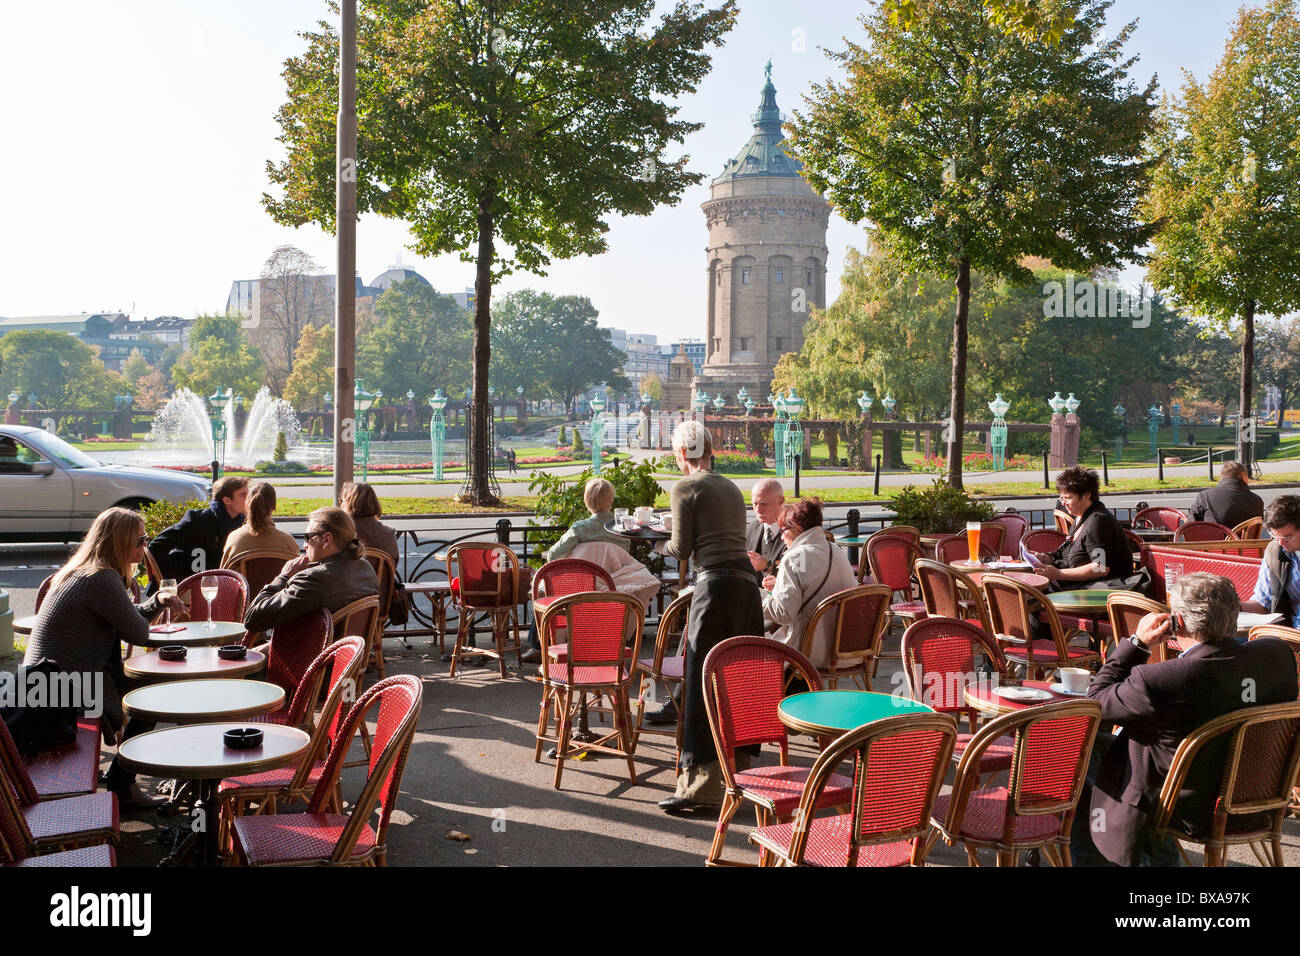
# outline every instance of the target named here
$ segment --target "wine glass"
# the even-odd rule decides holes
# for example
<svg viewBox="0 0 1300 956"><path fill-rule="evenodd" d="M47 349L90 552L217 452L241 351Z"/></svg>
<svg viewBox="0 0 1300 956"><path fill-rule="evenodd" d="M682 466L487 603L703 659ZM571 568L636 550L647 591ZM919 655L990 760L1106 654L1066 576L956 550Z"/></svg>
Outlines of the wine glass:
<svg viewBox="0 0 1300 956"><path fill-rule="evenodd" d="M206 629L210 630L214 628L214 624L212 620L212 602L219 592L219 579L215 576L206 576L201 579L201 593L207 604L207 620L205 626Z"/></svg>
<svg viewBox="0 0 1300 956"><path fill-rule="evenodd" d="M176 579L162 579L159 583L158 596L165 604L166 613L165 624L171 625L171 605L166 603L169 598L175 598L178 593L178 583Z"/></svg>

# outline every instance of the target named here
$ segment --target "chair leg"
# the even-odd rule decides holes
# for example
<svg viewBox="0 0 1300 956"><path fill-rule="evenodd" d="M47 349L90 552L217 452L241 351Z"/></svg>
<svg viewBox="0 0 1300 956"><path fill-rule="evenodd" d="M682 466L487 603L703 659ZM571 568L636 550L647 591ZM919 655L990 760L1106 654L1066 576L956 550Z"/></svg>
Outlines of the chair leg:
<svg viewBox="0 0 1300 956"><path fill-rule="evenodd" d="M506 650L506 621L500 612L493 612L493 638L498 657L500 677L504 679L507 675L505 658Z"/></svg>
<svg viewBox="0 0 1300 956"><path fill-rule="evenodd" d="M614 714L613 719L617 728L621 743L626 755L630 781L635 784L637 780L634 758L634 750L631 734L630 712L626 685L622 685L613 697Z"/></svg>
<svg viewBox="0 0 1300 956"><path fill-rule="evenodd" d="M1266 855L1264 841L1251 842L1249 845L1256 858L1263 867L1270 867L1274 865L1269 857L1272 854Z"/></svg>
<svg viewBox="0 0 1300 956"><path fill-rule="evenodd" d="M462 650L464 646L465 630L472 616L462 608L459 616L456 636L453 648L449 676L454 679Z"/></svg>
<svg viewBox="0 0 1300 956"><path fill-rule="evenodd" d="M974 848L967 844L965 847L969 866L980 868L981 864L978 855Z"/></svg>
<svg viewBox="0 0 1300 956"><path fill-rule="evenodd" d="M540 762L543 746L549 732L551 700L551 689L543 685L535 750L535 762Z"/></svg>
<svg viewBox="0 0 1300 956"><path fill-rule="evenodd" d="M709 851L706 860L706 866L726 865L721 863L728 826L740 807L740 800L728 790L724 795L722 804Z"/></svg>
<svg viewBox="0 0 1300 956"><path fill-rule="evenodd" d="M1281 836L1279 832L1274 832L1271 836L1270 841L1272 852L1272 866L1277 867L1282 867L1285 865L1283 860Z"/></svg>
<svg viewBox="0 0 1300 956"><path fill-rule="evenodd" d="M556 691L560 699L562 708L559 730L559 739L556 749L556 767L554 779L554 786L557 791L560 787L566 753L570 740L572 721L572 692L568 687Z"/></svg>
<svg viewBox="0 0 1300 956"><path fill-rule="evenodd" d="M1015 867L1018 863L1018 853L1014 851L997 850L997 865L999 868L1004 867Z"/></svg>

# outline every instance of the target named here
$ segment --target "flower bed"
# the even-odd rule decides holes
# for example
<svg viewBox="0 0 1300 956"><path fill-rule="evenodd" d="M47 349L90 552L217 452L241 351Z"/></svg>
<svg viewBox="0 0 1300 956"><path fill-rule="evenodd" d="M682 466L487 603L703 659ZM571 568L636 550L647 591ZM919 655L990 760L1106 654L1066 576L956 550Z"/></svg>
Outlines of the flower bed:
<svg viewBox="0 0 1300 956"><path fill-rule="evenodd" d="M726 474L761 474L764 470L764 461L760 456L743 452L715 451L713 457L715 471ZM671 473L679 473L675 458L670 455L659 456L655 463L656 470Z"/></svg>
<svg viewBox="0 0 1300 956"><path fill-rule="evenodd" d="M963 457L963 471L990 472L997 470L994 465L994 456L985 452L974 452ZM941 474L947 472L947 460L945 456L933 455L911 464L910 471L921 473ZM1027 458L1010 457L1005 459L1003 470L1030 470L1034 464Z"/></svg>

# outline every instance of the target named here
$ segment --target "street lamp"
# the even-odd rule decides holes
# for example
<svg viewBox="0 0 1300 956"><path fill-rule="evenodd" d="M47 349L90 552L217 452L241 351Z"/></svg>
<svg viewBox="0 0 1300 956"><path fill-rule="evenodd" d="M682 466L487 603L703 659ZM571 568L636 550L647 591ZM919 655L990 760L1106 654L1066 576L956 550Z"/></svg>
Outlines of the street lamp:
<svg viewBox="0 0 1300 956"><path fill-rule="evenodd" d="M990 438L994 462L993 466L995 471L1005 470L1005 452L1007 441L1007 428L1005 420L1005 415L1011 405L1004 400L1000 392L995 394L995 399L988 403L988 408L992 411L994 418L990 428Z"/></svg>
<svg viewBox="0 0 1300 956"><path fill-rule="evenodd" d="M1066 404L1066 400L1061 398L1059 391L1056 391L1053 397L1047 401L1049 406L1054 414L1061 414Z"/></svg>
<svg viewBox="0 0 1300 956"><path fill-rule="evenodd" d="M1163 422L1163 414L1159 405L1153 403L1147 411L1149 424L1150 444L1150 453L1153 459L1158 457L1157 440L1157 433L1160 426Z"/></svg>
<svg viewBox="0 0 1300 956"><path fill-rule="evenodd" d="M228 435L228 424L226 418L226 412L234 393L228 388L223 392L219 387L208 399L213 411L210 417L210 423L213 441L214 481L219 478L224 467L225 446Z"/></svg>
<svg viewBox="0 0 1300 956"><path fill-rule="evenodd" d="M1118 404L1114 407L1113 411L1116 418L1119 430L1116 440L1115 453L1117 463L1122 461L1124 438L1124 416L1127 410L1122 404Z"/></svg>
<svg viewBox="0 0 1300 956"><path fill-rule="evenodd" d="M795 481L794 497L799 497L799 469L804 446L804 437L799 420L799 416L805 406L804 400L798 396L796 390L792 386L782 406L788 417L785 445L785 451L789 461L789 469L793 472Z"/></svg>
<svg viewBox="0 0 1300 956"><path fill-rule="evenodd" d="M441 388L437 388L434 394L427 399L428 403L432 410L430 429L430 437L432 448L432 457L434 473L434 480L441 480L443 476L443 460L446 429L443 412L449 400L443 393Z"/></svg>
<svg viewBox="0 0 1300 956"><path fill-rule="evenodd" d="M1075 396L1071 391L1064 402L1064 406L1066 414L1074 415L1081 403Z"/></svg>
<svg viewBox="0 0 1300 956"><path fill-rule="evenodd" d="M882 404L886 411L888 417L892 420L894 410L897 404L897 400L892 397L892 392L887 392L886 398L882 400Z"/></svg>
<svg viewBox="0 0 1300 956"><path fill-rule="evenodd" d="M863 390L856 401L861 413L864 417L868 415L874 403L874 399L869 396L867 392Z"/></svg>
<svg viewBox="0 0 1300 956"><path fill-rule="evenodd" d="M786 457L785 448L788 426L785 417L785 400L779 391L774 395L768 395L774 410L774 469L778 477L784 477L786 473Z"/></svg>
<svg viewBox="0 0 1300 956"><path fill-rule="evenodd" d="M747 395L743 402L745 409L745 417L747 418L751 415L752 410L757 404L750 398Z"/></svg>
<svg viewBox="0 0 1300 956"><path fill-rule="evenodd" d="M374 393L370 393L363 388L362 381L357 379L354 389L354 406L356 411L360 416L360 426L357 430L357 436L362 455L362 480L364 484L368 479L368 465L370 454L371 432L369 426L368 412L377 398L382 396L382 392L378 390Z"/></svg>
<svg viewBox="0 0 1300 956"><path fill-rule="evenodd" d="M713 400L712 404L719 415L720 415L726 406L726 401L719 392Z"/></svg>
<svg viewBox="0 0 1300 956"><path fill-rule="evenodd" d="M590 431L592 450L592 466L593 474L597 475L601 474L601 464L604 426L602 414L606 407L606 401L603 392L597 392L590 402L592 413Z"/></svg>
<svg viewBox="0 0 1300 956"><path fill-rule="evenodd" d="M707 394L701 389L698 388L692 400L692 407L697 417L702 417L703 412L706 410L709 400Z"/></svg>
<svg viewBox="0 0 1300 956"><path fill-rule="evenodd" d="M1172 437L1174 446L1180 445L1179 430L1181 422L1181 406L1177 401L1171 402L1170 413L1170 418L1173 432Z"/></svg>

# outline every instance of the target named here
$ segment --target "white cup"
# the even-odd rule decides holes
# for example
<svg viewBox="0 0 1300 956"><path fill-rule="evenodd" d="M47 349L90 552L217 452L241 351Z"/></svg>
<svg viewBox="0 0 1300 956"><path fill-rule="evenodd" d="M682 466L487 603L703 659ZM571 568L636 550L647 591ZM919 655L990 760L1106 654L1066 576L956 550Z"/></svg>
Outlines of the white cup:
<svg viewBox="0 0 1300 956"><path fill-rule="evenodd" d="M660 521L665 532L671 533L672 517L671 513L662 514Z"/></svg>
<svg viewBox="0 0 1300 956"><path fill-rule="evenodd" d="M1063 667L1058 669L1058 679L1064 689L1070 693L1081 694L1087 691L1092 675L1087 669L1075 667Z"/></svg>
<svg viewBox="0 0 1300 956"><path fill-rule="evenodd" d="M650 523L654 517L654 513L652 508L647 506L642 506L635 509L635 519L640 523Z"/></svg>
<svg viewBox="0 0 1300 956"><path fill-rule="evenodd" d="M620 520L622 530L627 531L632 531L636 530L637 524L635 519L630 516L623 516Z"/></svg>

